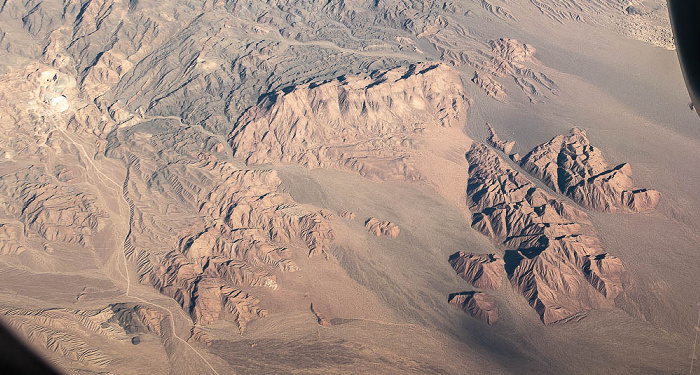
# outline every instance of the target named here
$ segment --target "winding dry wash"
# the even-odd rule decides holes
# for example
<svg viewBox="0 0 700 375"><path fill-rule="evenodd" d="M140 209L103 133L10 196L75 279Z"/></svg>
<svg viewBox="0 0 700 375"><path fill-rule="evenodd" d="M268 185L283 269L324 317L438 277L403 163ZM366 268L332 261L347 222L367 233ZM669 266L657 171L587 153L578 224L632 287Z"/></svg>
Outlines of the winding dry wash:
<svg viewBox="0 0 700 375"><path fill-rule="evenodd" d="M0 0L0 323L61 373L94 374L405 374L648 374L697 372L697 308L700 298L700 123L690 108L663 0L236 1L232 0Z"/></svg>

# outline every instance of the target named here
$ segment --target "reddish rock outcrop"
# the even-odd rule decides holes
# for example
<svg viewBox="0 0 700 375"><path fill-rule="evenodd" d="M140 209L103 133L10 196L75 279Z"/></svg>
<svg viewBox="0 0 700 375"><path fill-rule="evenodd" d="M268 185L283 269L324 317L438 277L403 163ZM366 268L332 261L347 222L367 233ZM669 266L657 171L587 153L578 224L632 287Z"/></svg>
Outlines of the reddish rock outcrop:
<svg viewBox="0 0 700 375"><path fill-rule="evenodd" d="M214 173L222 180L208 191L199 191L198 196L191 196L202 214L214 219L214 225L203 230L183 236L175 249L166 254L157 264L145 268L142 277L162 293L176 299L196 324L210 324L220 320L232 321L243 331L250 320L266 316L267 311L259 307L259 300L246 290L252 287L266 287L274 290L278 288L276 272L292 272L298 269L297 265L292 261L289 246L305 246L310 256L317 254L326 256L333 233L326 217L321 211L312 211L295 203L288 194L279 192L280 181L275 172L268 170L238 170L224 162L204 162L201 167ZM176 185L181 194L189 196L180 183Z"/></svg>
<svg viewBox="0 0 700 375"><path fill-rule="evenodd" d="M449 296L449 303L459 306L464 312L475 318L480 320L489 325L496 323L498 319L498 309L493 298L489 295L483 292L463 292L461 293L456 293Z"/></svg>
<svg viewBox="0 0 700 375"><path fill-rule="evenodd" d="M604 252L585 213L548 194L511 167L493 151L483 144L475 143L467 154L470 170L467 192L469 209L473 212L472 227L492 238L506 250L504 258L507 275L512 284L527 300L538 313L545 324L556 322L590 309L614 307L613 299L621 292L621 274L625 271L618 259Z"/></svg>
<svg viewBox="0 0 700 375"><path fill-rule="evenodd" d="M458 275L478 288L489 289L496 290L500 288L503 277L505 275L504 262L501 258L494 254L480 254L457 252L450 257L449 262Z"/></svg>

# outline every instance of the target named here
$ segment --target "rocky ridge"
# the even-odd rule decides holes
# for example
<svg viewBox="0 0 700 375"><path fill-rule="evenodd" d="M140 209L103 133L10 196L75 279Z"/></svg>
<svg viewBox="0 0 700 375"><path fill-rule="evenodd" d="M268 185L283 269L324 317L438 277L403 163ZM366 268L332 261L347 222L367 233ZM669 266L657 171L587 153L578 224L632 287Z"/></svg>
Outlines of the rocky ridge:
<svg viewBox="0 0 700 375"><path fill-rule="evenodd" d="M310 168L327 168L353 170L364 176L385 179L396 178L414 180L423 178L414 165L414 151L424 132L429 132L431 127L460 127L466 120L467 100L462 90L458 73L444 65L437 64L416 64L408 67L374 72L368 77L345 77L318 84L307 84L265 96L258 105L243 114L229 138L235 157L245 160L249 164L279 163L303 165Z"/></svg>
<svg viewBox="0 0 700 375"><path fill-rule="evenodd" d="M498 321L498 310L494 298L483 292L463 292L449 295L448 303L458 306L466 313L476 319L480 320L488 325L492 325Z"/></svg>
<svg viewBox="0 0 700 375"><path fill-rule="evenodd" d="M459 276L473 285L478 288L496 290L501 287L501 282L505 274L505 263L501 258L494 254L480 254L457 252L451 256L449 260L450 264Z"/></svg>
<svg viewBox="0 0 700 375"><path fill-rule="evenodd" d="M642 212L654 209L662 196L658 191L650 189L634 189L631 177L632 173L630 165L625 163L611 168L604 159L601 151L590 144L585 131L574 128L568 136L556 136L551 140L536 147L521 159L520 165L527 171L542 181L555 191L567 195L585 208L606 212L623 211Z"/></svg>
<svg viewBox="0 0 700 375"><path fill-rule="evenodd" d="M467 154L470 167L467 191L468 205L473 214L472 227L491 238L507 251L504 257L506 273L513 286L524 296L546 324L557 322L591 309L600 308L613 308L614 299L622 289L621 276L625 269L619 259L604 252L585 213L536 187L532 182L510 167L493 151L483 144L475 143Z"/></svg>

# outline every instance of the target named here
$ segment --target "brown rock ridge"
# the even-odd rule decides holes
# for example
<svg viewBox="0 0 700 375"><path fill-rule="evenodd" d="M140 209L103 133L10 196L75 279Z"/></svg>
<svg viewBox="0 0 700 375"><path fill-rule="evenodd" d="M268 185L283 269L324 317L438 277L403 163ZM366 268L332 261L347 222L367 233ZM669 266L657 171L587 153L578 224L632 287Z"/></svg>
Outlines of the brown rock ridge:
<svg viewBox="0 0 700 375"><path fill-rule="evenodd" d="M394 238L398 237L400 232L400 228L394 223L389 221L380 221L372 216L371 218L367 219L365 223L365 227L369 233L373 234L378 237L382 235Z"/></svg>
<svg viewBox="0 0 700 375"><path fill-rule="evenodd" d="M507 154L511 154L512 150L515 145L515 141L502 141L496 133L492 126L487 123L487 126L489 131L489 135L487 139L488 143L495 148Z"/></svg>
<svg viewBox="0 0 700 375"><path fill-rule="evenodd" d="M243 290L252 287L278 288L275 271L292 272L298 268L290 258L288 245L298 242L307 247L309 256L316 254L327 256L327 249L333 236L330 226L320 211L314 213L296 205L288 194L278 192L280 181L275 172L269 170L241 171L224 162L204 162L202 167L222 177L222 182L209 191L201 191L195 199L200 212L215 220L214 226L199 232L182 237L176 249L165 255L158 266L146 275L147 280L163 293L176 299L197 324L210 324L218 320L233 321L242 332L250 320L266 316L266 311L260 308L258 298Z"/></svg>
<svg viewBox="0 0 700 375"><path fill-rule="evenodd" d="M489 325L496 323L498 319L498 309L493 298L485 292L463 292L461 293L456 293L449 296L448 302L458 306L466 313L475 318Z"/></svg>
<svg viewBox="0 0 700 375"><path fill-rule="evenodd" d="M278 192L281 181L274 170L237 170L228 163L220 162L207 162L203 167L215 173L225 176L224 180L211 191L198 197L198 205L200 213L206 214L212 218L222 220L230 228L259 228L268 236L269 240L280 243L288 243L300 240L307 246L310 255L322 255L327 258L330 244L334 237L330 224L321 211L315 211L297 204L289 194Z"/></svg>
<svg viewBox="0 0 700 375"><path fill-rule="evenodd" d="M459 75L456 71L442 64L417 64L407 67L375 72L368 77L344 77L319 84L307 84L266 95L258 105L245 112L230 135L230 141L235 156L249 164L278 163L299 164L312 168L328 168L354 170L365 176L383 179L396 178L414 180L421 178L413 162L413 151L423 132L432 127L461 127L466 120L467 99L464 95Z"/></svg>
<svg viewBox="0 0 700 375"><path fill-rule="evenodd" d="M492 71L495 76L511 76L523 92L533 101L537 97L544 96L545 91L555 92L557 85L543 73L532 70L528 65L533 65L538 64L534 57L536 50L532 45L521 43L514 39L504 38L499 38L501 39L489 41L494 55Z"/></svg>
<svg viewBox="0 0 700 375"><path fill-rule="evenodd" d="M492 74L486 73L479 73L475 71L472 81L474 83L486 92L487 95L492 97L500 101L504 101L507 99L507 95L503 86L499 82L495 80Z"/></svg>
<svg viewBox="0 0 700 375"><path fill-rule="evenodd" d="M631 167L627 163L611 168L603 157L601 151L590 144L585 131L574 128L568 136L558 135L551 140L536 147L522 159L520 163L523 168L540 179L554 190L568 196L584 207L595 210L607 212L613 212L618 210L638 212L653 210L659 202L661 195L658 191L649 189L634 189L631 177Z"/></svg>
<svg viewBox="0 0 700 375"><path fill-rule="evenodd" d="M474 286L478 288L496 290L500 288L505 272L503 259L494 254L483 254L465 253L460 251L452 255L449 260L450 264L460 277L469 282Z"/></svg>
<svg viewBox="0 0 700 375"><path fill-rule="evenodd" d="M483 144L475 143L466 156L470 165L467 192L469 209L473 212L472 227L492 238L507 250L504 258L507 275L513 286L524 296L546 324L562 320L590 309L614 307L613 299L621 292L621 274L625 271L619 259L604 252L585 213L548 194L511 167L493 151Z"/></svg>

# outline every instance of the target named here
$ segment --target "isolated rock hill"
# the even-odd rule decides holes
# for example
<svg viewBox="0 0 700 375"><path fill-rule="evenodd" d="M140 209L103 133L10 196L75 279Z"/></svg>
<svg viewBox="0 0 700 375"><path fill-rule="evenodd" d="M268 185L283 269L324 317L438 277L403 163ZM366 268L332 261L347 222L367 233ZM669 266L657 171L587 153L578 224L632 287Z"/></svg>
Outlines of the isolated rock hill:
<svg viewBox="0 0 700 375"><path fill-rule="evenodd" d="M389 221L380 221L372 216L371 218L367 219L365 223L365 227L369 233L373 234L378 237L383 235L392 238L397 238L400 232L400 228L394 223Z"/></svg>
<svg viewBox="0 0 700 375"><path fill-rule="evenodd" d="M480 320L488 325L492 325L498 321L498 310L494 298L483 292L463 292L459 293L451 294L448 299L449 303L459 306L464 312L476 319Z"/></svg>
<svg viewBox="0 0 700 375"><path fill-rule="evenodd" d="M604 159L601 151L590 144L585 131L574 128L568 136L556 136L551 140L536 147L522 158L520 164L524 169L540 179L557 192L565 194L584 207L600 211L613 212L618 210L638 212L653 210L659 202L661 195L658 191L649 189L634 189L631 177L632 173L630 165L626 163L611 168Z"/></svg>
<svg viewBox="0 0 700 375"><path fill-rule="evenodd" d="M522 43L514 39L508 38L500 38L488 41L489 51L482 52L482 56L490 56L490 59L478 62L470 59L465 60L461 65L465 63L475 68L474 75L472 81L486 92L486 94L500 101L507 101L508 93L502 83L507 81L498 82L504 78L514 83L532 102L541 101L550 94L556 94L557 84L544 73L542 64L534 57L536 50L532 45Z"/></svg>
<svg viewBox="0 0 700 375"><path fill-rule="evenodd" d="M458 275L478 288L489 289L496 290L500 288L502 280L505 275L504 262L501 258L494 254L480 254L457 252L450 257L449 262Z"/></svg>
<svg viewBox="0 0 700 375"><path fill-rule="evenodd" d="M269 94L261 99L260 103L243 114L229 138L235 156L251 164L277 163L300 164L310 168L327 168L353 170L364 176L384 179L399 178L413 180L421 178L415 168L412 154L423 133L430 127L461 127L466 120L467 100L464 95L458 73L444 65L437 64L418 64L386 71L376 71L368 77L342 77L324 83L300 85L286 90Z"/></svg>
<svg viewBox="0 0 700 375"><path fill-rule="evenodd" d="M624 268L619 259L604 252L585 213L548 194L511 167L493 151L483 144L475 143L467 154L467 159L470 165L467 192L469 208L473 213L472 227L490 237L506 250L504 258L507 275L513 286L524 296L546 324L562 320L584 311L599 308L610 308L614 306L613 300L622 290L621 278Z"/></svg>

